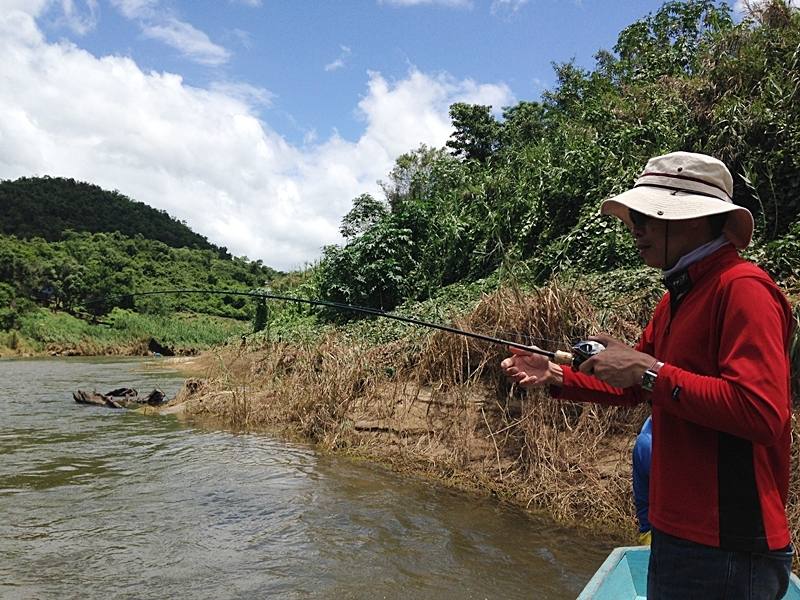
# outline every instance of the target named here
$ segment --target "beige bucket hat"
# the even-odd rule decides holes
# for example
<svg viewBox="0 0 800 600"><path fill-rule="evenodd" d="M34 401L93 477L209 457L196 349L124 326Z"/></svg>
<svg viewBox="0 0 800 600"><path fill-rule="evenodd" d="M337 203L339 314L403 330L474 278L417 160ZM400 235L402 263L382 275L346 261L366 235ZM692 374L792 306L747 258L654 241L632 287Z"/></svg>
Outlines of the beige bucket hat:
<svg viewBox="0 0 800 600"><path fill-rule="evenodd" d="M675 152L650 159L632 189L604 201L599 212L604 215L615 215L632 228L629 213L629 208L656 219L669 220L680 220L729 213L723 232L731 243L737 248L742 249L748 246L752 238L754 226L753 215L745 208L732 203L733 183L731 174L723 162L708 155L685 152Z"/></svg>

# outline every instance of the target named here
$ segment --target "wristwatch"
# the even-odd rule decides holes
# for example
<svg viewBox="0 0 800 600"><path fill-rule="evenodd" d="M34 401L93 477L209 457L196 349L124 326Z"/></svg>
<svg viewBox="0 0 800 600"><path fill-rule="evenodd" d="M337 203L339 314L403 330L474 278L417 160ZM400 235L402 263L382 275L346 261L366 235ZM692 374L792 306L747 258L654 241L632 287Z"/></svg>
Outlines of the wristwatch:
<svg viewBox="0 0 800 600"><path fill-rule="evenodd" d="M659 371L664 365L662 361L657 361L642 374L641 385L642 389L649 391L652 391L656 381Z"/></svg>

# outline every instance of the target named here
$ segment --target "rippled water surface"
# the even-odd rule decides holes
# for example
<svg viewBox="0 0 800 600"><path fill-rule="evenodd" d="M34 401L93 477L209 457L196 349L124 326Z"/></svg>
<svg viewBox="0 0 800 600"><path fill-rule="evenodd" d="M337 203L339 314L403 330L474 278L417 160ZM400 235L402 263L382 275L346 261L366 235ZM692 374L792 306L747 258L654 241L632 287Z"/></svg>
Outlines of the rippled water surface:
<svg viewBox="0 0 800 600"><path fill-rule="evenodd" d="M261 435L243 435L193 428L168 417L146 417L127 411L77 405L70 399L72 390L134 387L145 394L156 386L172 397L182 381L178 374L134 360L51 359L0 362L0 599L132 598L212 599L279 598L417 598L452 599L574 598L608 552L612 544L483 499L396 475L363 463L317 455L312 449Z"/></svg>

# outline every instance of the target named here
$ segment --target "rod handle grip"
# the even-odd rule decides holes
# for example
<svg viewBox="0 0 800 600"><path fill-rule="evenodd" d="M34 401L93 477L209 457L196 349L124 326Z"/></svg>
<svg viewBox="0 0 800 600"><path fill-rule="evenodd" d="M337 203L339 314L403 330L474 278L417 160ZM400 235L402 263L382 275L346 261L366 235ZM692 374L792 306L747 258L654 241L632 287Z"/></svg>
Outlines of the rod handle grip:
<svg viewBox="0 0 800 600"><path fill-rule="evenodd" d="M573 356L571 353L563 351L556 351L553 355L553 362L560 365L571 365L573 361Z"/></svg>

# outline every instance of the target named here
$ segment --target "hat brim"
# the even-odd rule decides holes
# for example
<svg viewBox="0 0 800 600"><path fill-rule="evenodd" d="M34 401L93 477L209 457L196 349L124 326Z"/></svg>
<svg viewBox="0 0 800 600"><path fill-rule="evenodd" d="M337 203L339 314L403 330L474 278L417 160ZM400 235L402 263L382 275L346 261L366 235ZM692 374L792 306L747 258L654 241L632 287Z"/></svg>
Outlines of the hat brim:
<svg viewBox="0 0 800 600"><path fill-rule="evenodd" d="M649 186L639 186L602 202L599 214L616 216L632 229L633 227L628 210L632 209L652 218L664 220L684 220L726 213L730 213L722 232L737 249L746 248L752 240L754 221L751 212L745 208L723 200L704 195L694 194L688 191L666 189Z"/></svg>

